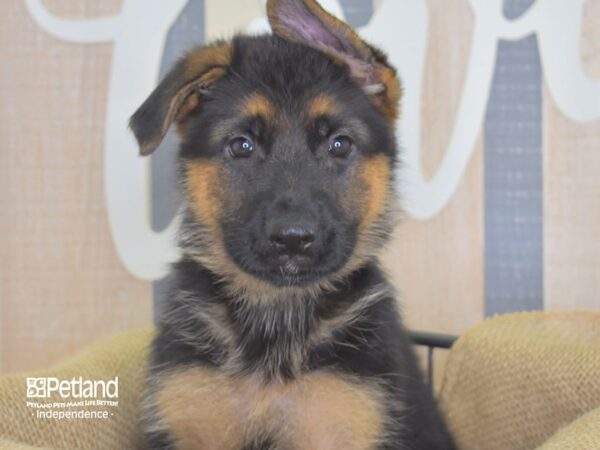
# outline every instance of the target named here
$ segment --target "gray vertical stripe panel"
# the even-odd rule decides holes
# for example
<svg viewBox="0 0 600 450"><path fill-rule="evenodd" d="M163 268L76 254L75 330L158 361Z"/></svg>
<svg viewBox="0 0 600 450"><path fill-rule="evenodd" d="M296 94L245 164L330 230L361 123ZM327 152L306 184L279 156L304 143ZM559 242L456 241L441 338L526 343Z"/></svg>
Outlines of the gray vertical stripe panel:
<svg viewBox="0 0 600 450"><path fill-rule="evenodd" d="M541 70L536 36L532 36L516 42L499 42L498 53L490 98L485 119L484 187L485 191L485 277L486 315L523 310L543 309L543 205L542 138L542 111ZM513 19L528 8L530 1L505 1L505 15Z"/></svg>
<svg viewBox="0 0 600 450"><path fill-rule="evenodd" d="M171 129L162 143L152 156L152 166L151 170L152 182L152 226L155 231L163 230L170 223L177 211L181 201L176 181L177 159L177 138ZM204 10L204 0L189 0L167 35L160 70L160 78L162 78L177 60L187 50L204 41L205 35ZM153 292L154 320L156 321L159 316L167 294L170 281L170 276L153 282Z"/></svg>

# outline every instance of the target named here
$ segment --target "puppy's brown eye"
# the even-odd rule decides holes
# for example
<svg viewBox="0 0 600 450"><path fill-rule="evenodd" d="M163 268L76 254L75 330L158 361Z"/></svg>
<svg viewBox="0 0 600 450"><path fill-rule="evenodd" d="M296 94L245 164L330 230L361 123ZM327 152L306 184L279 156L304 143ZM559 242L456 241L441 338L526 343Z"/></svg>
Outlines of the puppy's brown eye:
<svg viewBox="0 0 600 450"><path fill-rule="evenodd" d="M243 137L239 137L230 141L227 149L230 155L235 158L245 158L250 156L254 149L253 143L250 139Z"/></svg>
<svg viewBox="0 0 600 450"><path fill-rule="evenodd" d="M344 157L348 156L351 151L353 147L353 142L351 138L347 136L338 136L331 141L329 145L329 152L331 156L338 157Z"/></svg>

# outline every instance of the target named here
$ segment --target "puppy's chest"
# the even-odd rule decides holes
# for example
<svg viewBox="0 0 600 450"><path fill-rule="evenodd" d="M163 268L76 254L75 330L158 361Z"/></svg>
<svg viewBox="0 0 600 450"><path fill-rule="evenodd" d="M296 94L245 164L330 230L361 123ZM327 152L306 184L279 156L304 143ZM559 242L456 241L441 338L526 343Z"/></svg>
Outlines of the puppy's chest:
<svg viewBox="0 0 600 450"><path fill-rule="evenodd" d="M277 450L326 449L374 449L383 436L385 417L384 393L381 388L369 383L344 378L336 374L327 372L314 372L303 375L293 381L265 383L255 375L231 377L209 368L197 367L172 374L165 379L155 401L161 417L178 449L207 449L240 450L250 448Z"/></svg>

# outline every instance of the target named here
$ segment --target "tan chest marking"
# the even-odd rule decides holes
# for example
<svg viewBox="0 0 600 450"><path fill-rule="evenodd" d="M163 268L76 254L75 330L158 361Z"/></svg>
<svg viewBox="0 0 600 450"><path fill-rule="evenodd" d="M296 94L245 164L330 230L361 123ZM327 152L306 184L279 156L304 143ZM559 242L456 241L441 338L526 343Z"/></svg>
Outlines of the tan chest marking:
<svg viewBox="0 0 600 450"><path fill-rule="evenodd" d="M195 368L171 375L166 379L157 399L158 411L180 449L239 450L253 438L268 437L273 439L280 448L299 450L364 450L373 449L382 435L384 422L384 409L382 392L373 386L354 383L328 373L316 373L308 374L293 382L264 385L255 377L228 377L206 368Z"/></svg>

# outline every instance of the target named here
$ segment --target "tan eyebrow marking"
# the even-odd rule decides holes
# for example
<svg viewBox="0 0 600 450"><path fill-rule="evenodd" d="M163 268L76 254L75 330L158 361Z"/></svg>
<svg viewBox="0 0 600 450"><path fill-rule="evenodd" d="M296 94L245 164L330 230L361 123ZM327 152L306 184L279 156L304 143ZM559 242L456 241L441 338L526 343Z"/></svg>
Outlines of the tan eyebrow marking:
<svg viewBox="0 0 600 450"><path fill-rule="evenodd" d="M309 117L314 118L325 115L334 115L339 112L339 107L335 101L330 95L320 94L313 98L308 107L308 113Z"/></svg>
<svg viewBox="0 0 600 450"><path fill-rule="evenodd" d="M269 99L262 94L256 93L248 97L244 102L242 109L243 115L250 117L259 116L269 123L275 118L275 108Z"/></svg>

